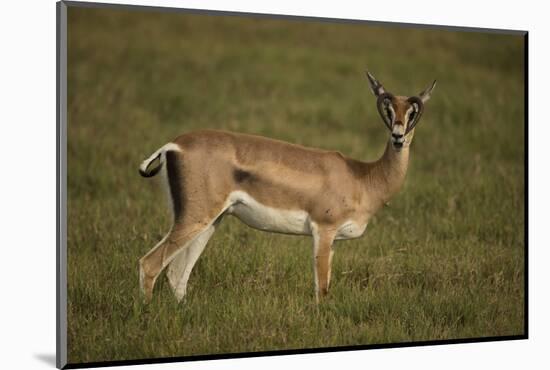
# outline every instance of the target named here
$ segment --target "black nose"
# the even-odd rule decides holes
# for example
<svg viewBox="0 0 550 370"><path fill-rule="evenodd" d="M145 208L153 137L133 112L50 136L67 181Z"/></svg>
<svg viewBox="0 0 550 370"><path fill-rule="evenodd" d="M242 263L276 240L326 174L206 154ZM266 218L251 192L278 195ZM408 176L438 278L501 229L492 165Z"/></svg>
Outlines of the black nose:
<svg viewBox="0 0 550 370"><path fill-rule="evenodd" d="M400 139L403 138L404 135L402 134L397 134L392 132L392 137L396 139Z"/></svg>

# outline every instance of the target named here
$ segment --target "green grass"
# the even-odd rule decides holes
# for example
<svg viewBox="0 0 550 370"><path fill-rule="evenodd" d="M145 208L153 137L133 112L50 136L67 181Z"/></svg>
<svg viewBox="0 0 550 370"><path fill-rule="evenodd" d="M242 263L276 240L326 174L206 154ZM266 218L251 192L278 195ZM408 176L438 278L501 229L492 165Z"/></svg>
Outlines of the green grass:
<svg viewBox="0 0 550 370"><path fill-rule="evenodd" d="M524 334L524 164L523 44L520 36L378 27L365 25L70 8L68 59L68 355L70 363L160 357L511 335ZM158 242L170 227L170 218L159 180L142 179L136 171L141 160L177 135L199 128L219 128L259 134L310 146L338 150L357 159L372 160L381 156L388 133L376 112L374 100L363 72L367 66L392 93L408 95L418 93L436 77L439 82L416 132L406 184L399 195L372 219L362 239L337 243L330 296L318 307L314 299L311 239L258 232L229 217L221 224L192 273L186 304L176 304L165 278L159 279L151 305L143 305L139 298L137 260Z"/></svg>

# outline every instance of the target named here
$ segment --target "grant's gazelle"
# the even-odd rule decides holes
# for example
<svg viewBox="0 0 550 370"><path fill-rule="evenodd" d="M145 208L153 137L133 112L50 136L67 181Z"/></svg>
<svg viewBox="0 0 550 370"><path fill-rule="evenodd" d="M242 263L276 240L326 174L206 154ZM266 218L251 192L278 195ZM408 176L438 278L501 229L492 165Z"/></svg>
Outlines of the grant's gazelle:
<svg viewBox="0 0 550 370"><path fill-rule="evenodd" d="M146 300L150 301L156 280L166 266L170 285L179 302L185 295L187 284L192 269L223 216L233 215L249 226L263 231L313 236L315 288L317 301L328 292L334 241L361 237L371 216L399 190L404 181L408 165L409 151L415 128L423 112L424 103L429 99L436 82L417 96L407 97L390 94L371 74L367 72L371 90L377 98L377 108L390 133L386 148L381 158L373 162L364 162L346 157L339 152L310 148L264 137L216 130L202 130L184 134L159 149L140 165L141 176L150 177L158 173L166 178L173 211L173 224L166 236L139 261L140 288Z"/></svg>

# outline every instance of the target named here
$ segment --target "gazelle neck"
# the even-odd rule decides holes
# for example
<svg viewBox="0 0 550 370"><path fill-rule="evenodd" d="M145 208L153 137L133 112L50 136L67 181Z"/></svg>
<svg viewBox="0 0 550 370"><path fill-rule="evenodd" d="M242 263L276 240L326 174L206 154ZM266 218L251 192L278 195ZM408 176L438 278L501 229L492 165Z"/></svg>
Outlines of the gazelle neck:
<svg viewBox="0 0 550 370"><path fill-rule="evenodd" d="M376 199L372 199L381 205L385 203L399 191L404 182L408 166L409 154L409 147L405 146L399 151L395 150L390 139L387 144L384 152L381 158L371 164L371 167L367 174L367 192Z"/></svg>

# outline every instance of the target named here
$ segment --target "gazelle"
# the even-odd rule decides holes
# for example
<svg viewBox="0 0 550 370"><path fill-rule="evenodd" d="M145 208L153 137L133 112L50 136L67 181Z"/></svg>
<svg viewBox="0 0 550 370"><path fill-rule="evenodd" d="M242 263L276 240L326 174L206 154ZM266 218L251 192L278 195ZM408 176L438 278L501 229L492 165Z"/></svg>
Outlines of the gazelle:
<svg viewBox="0 0 550 370"><path fill-rule="evenodd" d="M437 81L417 96L410 97L396 96L389 92L367 71L371 89L377 99L377 109L391 134L382 157L375 162L364 162L346 157L339 152L309 148L263 137L215 130L203 130L184 134L159 149L140 165L140 174L148 178L160 172L167 181L173 212L173 224L166 236L139 261L140 287L146 301L150 301L156 280L166 266L170 285L178 301L184 298L189 277L194 265L223 217L232 214L249 226L263 231L313 236L315 291L317 301L329 291L334 241L357 238L364 234L369 218L400 189L404 181L408 165L409 151L415 128L423 112L424 103L429 99Z"/></svg>

